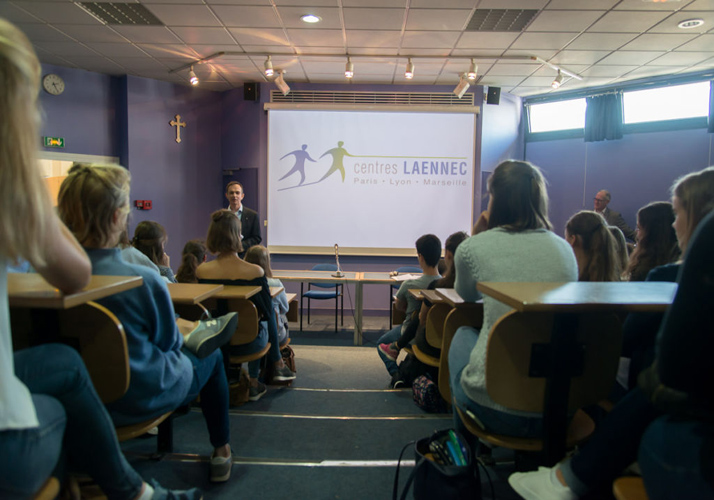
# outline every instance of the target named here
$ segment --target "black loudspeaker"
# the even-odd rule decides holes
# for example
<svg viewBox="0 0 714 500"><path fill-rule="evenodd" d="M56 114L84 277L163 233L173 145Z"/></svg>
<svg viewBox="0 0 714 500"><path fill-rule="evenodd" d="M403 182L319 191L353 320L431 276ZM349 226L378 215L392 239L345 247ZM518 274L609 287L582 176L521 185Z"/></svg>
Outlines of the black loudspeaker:
<svg viewBox="0 0 714 500"><path fill-rule="evenodd" d="M244 85L244 100L249 101L258 101L260 96L259 88L260 89L258 84L254 82L245 82Z"/></svg>
<svg viewBox="0 0 714 500"><path fill-rule="evenodd" d="M497 105L500 103L500 99L501 87L495 87L489 86L487 96L487 101L486 99L487 104L493 104Z"/></svg>

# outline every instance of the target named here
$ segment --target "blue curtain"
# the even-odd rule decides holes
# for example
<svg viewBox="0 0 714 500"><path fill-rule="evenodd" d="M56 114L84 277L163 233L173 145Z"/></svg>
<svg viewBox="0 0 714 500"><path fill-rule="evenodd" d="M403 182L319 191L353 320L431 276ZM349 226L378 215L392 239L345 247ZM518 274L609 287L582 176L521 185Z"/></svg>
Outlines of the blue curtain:
<svg viewBox="0 0 714 500"><path fill-rule="evenodd" d="M714 134L714 80L709 82L709 125L707 128L710 134Z"/></svg>
<svg viewBox="0 0 714 500"><path fill-rule="evenodd" d="M621 139L623 136L623 120L622 93L615 93L586 97L586 106L584 136L585 142L590 142Z"/></svg>

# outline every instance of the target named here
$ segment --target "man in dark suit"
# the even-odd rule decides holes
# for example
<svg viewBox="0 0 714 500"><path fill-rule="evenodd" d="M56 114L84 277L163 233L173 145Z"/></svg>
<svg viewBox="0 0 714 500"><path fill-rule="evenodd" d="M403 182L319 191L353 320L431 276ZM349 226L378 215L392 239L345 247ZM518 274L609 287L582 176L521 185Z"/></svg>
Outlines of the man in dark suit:
<svg viewBox="0 0 714 500"><path fill-rule="evenodd" d="M611 198L610 193L606 190L601 190L595 195L594 202L594 210L602 215L610 226L618 227L622 232L627 240L635 242L636 240L635 231L629 227L619 212L613 211L607 207Z"/></svg>
<svg viewBox="0 0 714 500"><path fill-rule="evenodd" d="M226 187L226 191L225 195L229 202L228 209L235 213L237 217L241 220L241 231L243 251L240 255L242 259L249 247L260 244L262 240L257 212L241 205L244 197L243 185L236 181L230 181Z"/></svg>

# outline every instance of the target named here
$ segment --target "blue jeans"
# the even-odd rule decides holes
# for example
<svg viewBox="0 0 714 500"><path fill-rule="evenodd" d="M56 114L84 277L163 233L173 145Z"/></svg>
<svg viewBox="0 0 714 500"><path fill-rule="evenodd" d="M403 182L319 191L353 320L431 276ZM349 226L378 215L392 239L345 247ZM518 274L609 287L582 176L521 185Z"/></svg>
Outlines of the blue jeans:
<svg viewBox="0 0 714 500"><path fill-rule="evenodd" d="M664 500L674 498L683 498L703 500L714 499L714 425L689 420L679 420L670 416L657 418L649 427L643 437L639 450L639 457L638 461L642 471L648 498L652 500Z"/></svg>
<svg viewBox="0 0 714 500"><path fill-rule="evenodd" d="M490 432L515 437L540 437L542 433L542 419L516 415L493 409L476 403L467 396L461 385L461 376L464 369L469 364L470 356L478 339L479 331L471 327L464 326L458 329L452 341L448 355L451 390L455 405L464 411L468 411L479 420L483 428ZM454 409L453 415L455 428L465 435L469 434Z"/></svg>
<svg viewBox="0 0 714 500"><path fill-rule="evenodd" d="M380 337L377 341L377 347L380 344L385 343L389 344L398 340L401 336L401 324L393 328ZM398 372L398 366L396 362L391 360L384 355L378 347L377 349L380 357L384 363L386 368L390 375L394 376L393 375Z"/></svg>
<svg viewBox="0 0 714 500"><path fill-rule="evenodd" d="M112 422L90 379L82 360L76 351L64 345L49 344L16 352L14 358L16 375L31 391L40 426L36 428L0 431L0 497L5 499L26 498L33 495L54 471L60 475L65 458L71 468L90 475L110 499L133 499L140 491L144 481L127 462L119 447Z"/></svg>
<svg viewBox="0 0 714 500"><path fill-rule="evenodd" d="M229 393L227 379L223 363L223 357L220 349L216 349L208 356L199 360L195 355L183 347L181 352L188 357L192 363L194 372L192 384L184 401L180 406L190 404L200 393L202 410L209 434L211 444L217 448L229 443L230 439L230 425L228 412L229 406Z"/></svg>

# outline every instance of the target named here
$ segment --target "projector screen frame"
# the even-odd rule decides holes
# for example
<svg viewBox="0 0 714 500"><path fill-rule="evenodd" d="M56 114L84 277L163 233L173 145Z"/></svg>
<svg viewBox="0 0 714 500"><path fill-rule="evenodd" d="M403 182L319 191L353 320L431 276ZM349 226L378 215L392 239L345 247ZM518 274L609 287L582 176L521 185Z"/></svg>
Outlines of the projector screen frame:
<svg viewBox="0 0 714 500"><path fill-rule="evenodd" d="M478 125L478 116L481 110L480 106L416 105L386 105L382 104L370 105L299 103L264 103L264 109L266 113L271 110L329 111L390 112L472 114L474 121L474 134ZM354 247L340 245L340 254L348 256L383 257L413 257L417 255L415 248ZM304 246L272 245L267 241L269 252L274 254L295 255L334 255L334 246ZM470 223L467 233L474 225L474 206L477 195L475 191L478 187L476 156L478 145L478 140L474 139L471 153L472 163L470 202ZM266 194L270 194L270 176L268 172ZM270 212L268 211L266 226L270 225ZM270 151L270 134L268 134L268 151ZM268 128L270 131L270 113L268 113ZM270 167L270 158L268 154L268 170Z"/></svg>

